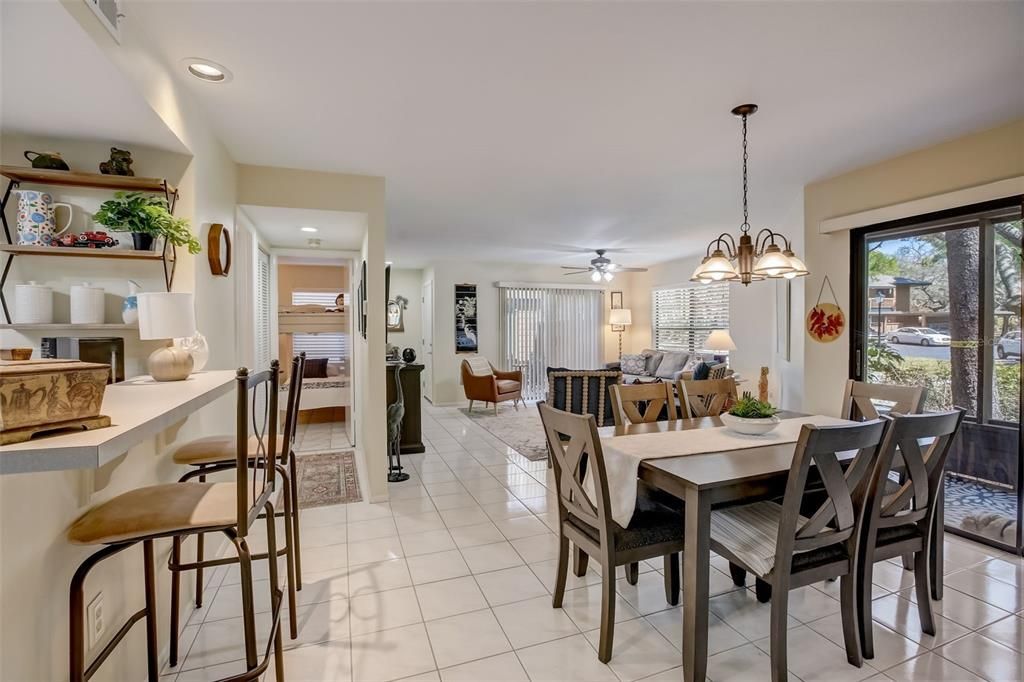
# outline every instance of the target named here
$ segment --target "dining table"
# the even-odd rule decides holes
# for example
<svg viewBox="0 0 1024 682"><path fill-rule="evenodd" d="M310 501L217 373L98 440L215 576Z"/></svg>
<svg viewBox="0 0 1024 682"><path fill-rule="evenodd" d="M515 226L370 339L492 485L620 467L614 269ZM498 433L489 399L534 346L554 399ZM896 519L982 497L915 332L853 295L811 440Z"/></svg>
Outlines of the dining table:
<svg viewBox="0 0 1024 682"><path fill-rule="evenodd" d="M637 471L637 479L684 501L684 543L682 577L683 644L683 680L704 682L707 670L711 513L714 508L783 497L797 442L772 443L734 449L693 453L692 442L694 429L725 428L723 421L715 416L604 427L597 430L606 452L612 442L621 442L621 436L678 433L679 457L661 452L656 459L641 459ZM780 420L796 419L809 421L818 416L782 410L777 415ZM933 556L941 577L941 525L937 529L937 552ZM836 454L841 463L851 461L857 451ZM659 442L661 449L675 441L671 436L660 436Z"/></svg>

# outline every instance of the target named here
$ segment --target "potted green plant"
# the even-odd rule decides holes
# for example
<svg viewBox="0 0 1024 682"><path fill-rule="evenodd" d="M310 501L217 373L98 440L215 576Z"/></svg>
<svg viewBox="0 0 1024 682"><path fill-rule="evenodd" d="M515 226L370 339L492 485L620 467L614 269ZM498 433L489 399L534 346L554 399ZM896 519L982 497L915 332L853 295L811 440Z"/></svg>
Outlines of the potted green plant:
<svg viewBox="0 0 1024 682"><path fill-rule="evenodd" d="M103 203L93 217L94 221L116 232L128 232L132 234L134 249L139 250L153 250L156 237L162 237L176 246L187 247L190 253L197 254L201 251L200 243L191 232L188 220L184 218L177 218L170 213L166 200L158 195L141 192L122 192L115 192L114 198Z"/></svg>
<svg viewBox="0 0 1024 682"><path fill-rule="evenodd" d="M730 430L746 435L763 435L774 429L780 421L776 414L779 410L767 402L754 398L750 392L744 392L741 396L726 414L721 415L721 419Z"/></svg>

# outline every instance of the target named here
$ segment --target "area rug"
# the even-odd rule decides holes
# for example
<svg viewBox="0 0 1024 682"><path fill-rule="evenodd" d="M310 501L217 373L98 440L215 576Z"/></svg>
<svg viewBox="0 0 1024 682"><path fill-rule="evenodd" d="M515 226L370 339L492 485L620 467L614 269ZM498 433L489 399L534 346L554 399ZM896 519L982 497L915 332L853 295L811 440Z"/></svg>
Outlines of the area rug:
<svg viewBox="0 0 1024 682"><path fill-rule="evenodd" d="M493 408L484 409L478 406L471 411L467 408L459 409L481 427L531 461L546 460L548 455L544 432L538 410L534 404L525 404L516 409L508 404L499 406L497 415L493 413Z"/></svg>
<svg viewBox="0 0 1024 682"><path fill-rule="evenodd" d="M947 475L945 481L945 504L944 509L946 526L965 527L975 523L978 514L995 514L1006 518L1015 520L1017 516L1017 508L1016 493L1010 489L986 484L980 481Z"/></svg>
<svg viewBox="0 0 1024 682"><path fill-rule="evenodd" d="M306 508L357 502L362 500L358 479L354 451L330 452L305 455L299 454L296 459L297 470L299 507Z"/></svg>

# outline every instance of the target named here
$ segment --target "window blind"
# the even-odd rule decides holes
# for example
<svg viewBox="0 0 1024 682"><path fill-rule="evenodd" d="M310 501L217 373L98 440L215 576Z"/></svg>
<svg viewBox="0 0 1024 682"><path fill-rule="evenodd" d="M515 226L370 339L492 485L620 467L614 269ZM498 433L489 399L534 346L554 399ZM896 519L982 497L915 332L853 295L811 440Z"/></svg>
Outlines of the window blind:
<svg viewBox="0 0 1024 682"><path fill-rule="evenodd" d="M320 305L326 308L334 308L337 306L336 301L337 297L340 292L334 291L293 291L291 305Z"/></svg>
<svg viewBox="0 0 1024 682"><path fill-rule="evenodd" d="M499 364L508 369L522 369L524 381L522 392L526 400L544 399L547 386L546 367L566 367L572 369L600 369L600 348L602 325L603 291L592 289L539 288L515 285L499 286Z"/></svg>
<svg viewBox="0 0 1024 682"><path fill-rule="evenodd" d="M268 253L262 249L257 249L257 289L255 299L256 311L255 338L255 358L257 371L261 371L270 367L272 357L271 330L271 272L270 257Z"/></svg>
<svg viewBox="0 0 1024 682"><path fill-rule="evenodd" d="M703 350L707 338L711 331L717 329L729 329L729 283L716 283L689 287L661 289L653 291L653 336L655 348L662 350L683 350L693 352Z"/></svg>
<svg viewBox="0 0 1024 682"><path fill-rule="evenodd" d="M293 333L293 352L297 354L305 351L307 359L318 358L327 358L329 362L345 362L349 355L349 341L348 334L341 332L325 332L321 333ZM293 290L291 296L291 305L320 305L326 308L335 308L337 296L341 292L330 290L313 291L299 290Z"/></svg>

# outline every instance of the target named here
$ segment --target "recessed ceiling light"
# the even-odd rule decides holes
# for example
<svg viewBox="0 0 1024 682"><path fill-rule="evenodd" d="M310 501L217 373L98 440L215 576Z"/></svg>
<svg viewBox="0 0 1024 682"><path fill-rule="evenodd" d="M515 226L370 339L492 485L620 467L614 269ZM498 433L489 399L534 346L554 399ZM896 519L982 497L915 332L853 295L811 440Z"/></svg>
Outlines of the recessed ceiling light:
<svg viewBox="0 0 1024 682"><path fill-rule="evenodd" d="M220 64L204 58L191 57L185 59L181 62L189 74L201 80L212 83L224 83L232 80L233 75L227 68Z"/></svg>
<svg viewBox="0 0 1024 682"><path fill-rule="evenodd" d="M308 226L304 226L299 229L304 232L314 233L318 231L318 229L314 227Z"/></svg>

